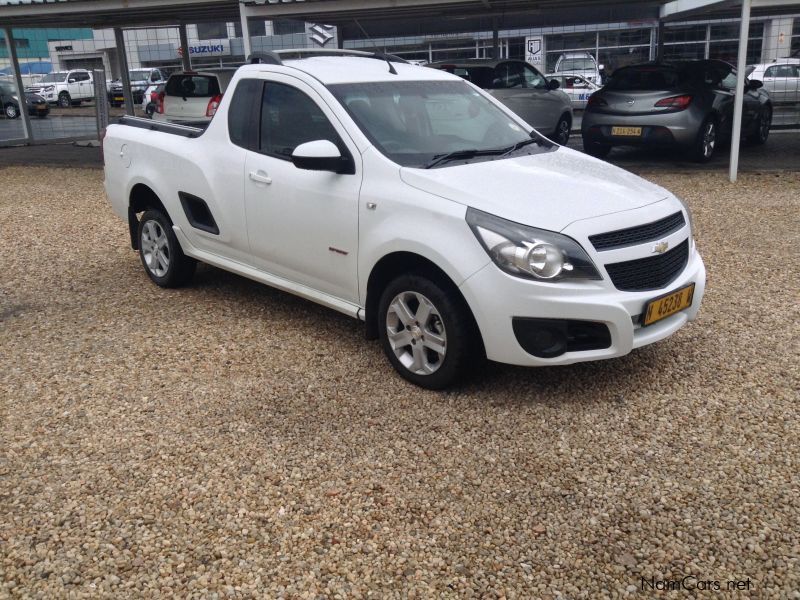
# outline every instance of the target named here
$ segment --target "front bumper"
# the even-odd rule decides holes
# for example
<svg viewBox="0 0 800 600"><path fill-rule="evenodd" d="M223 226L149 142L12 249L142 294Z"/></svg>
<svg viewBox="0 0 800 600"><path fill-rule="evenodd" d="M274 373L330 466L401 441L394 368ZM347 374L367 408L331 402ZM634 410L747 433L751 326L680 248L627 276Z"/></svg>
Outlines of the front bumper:
<svg viewBox="0 0 800 600"><path fill-rule="evenodd" d="M579 283L545 284L531 282L507 275L491 263L467 280L460 289L472 309L481 333L488 358L497 362L525 366L562 365L624 356L636 348L656 342L669 336L696 317L704 294L706 274L700 254L693 250L687 266L678 278L663 291L631 292L611 291L593 282ZM566 352L554 358L540 358L527 353L519 343L513 329L512 320L516 317L522 317L596 322L606 324L612 341L607 348L587 351ZM692 306L685 310L647 327L642 327L637 323L645 305L651 299L690 283L696 283Z"/></svg>
<svg viewBox="0 0 800 600"><path fill-rule="evenodd" d="M668 113L641 115L617 115L601 113L592 111L584 113L581 126L581 133L586 141L606 145L624 145L668 147L673 146L689 146L696 141L702 118L697 116L691 108L683 111ZM642 127L642 136L612 136L611 131L613 126L632 127Z"/></svg>
<svg viewBox="0 0 800 600"><path fill-rule="evenodd" d="M668 198L642 208L573 223L562 231L580 243L598 268L603 278L599 281L569 281L553 283L536 282L508 275L491 262L461 284L460 289L471 309L480 330L488 358L498 362L524 366L562 365L624 356L634 349L666 338L696 317L704 294L706 276L704 264L693 242L689 243L689 251L685 266L664 288L639 291L620 291L613 284L604 265L651 255L654 241L623 248L604 251L596 251L589 240L590 235L647 223L668 216L681 208L676 200ZM566 326L582 327L588 324L603 324L608 330L610 343L603 339L603 327L589 334L592 340L596 349L567 351L551 357L533 355L524 349L519 336L519 322L526 319L547 319L561 322L570 321ZM640 326L640 318L645 306L649 301L690 284L696 284L691 307L646 327ZM688 223L680 229L660 238L673 249L690 235ZM514 331L514 320L518 323L518 331Z"/></svg>

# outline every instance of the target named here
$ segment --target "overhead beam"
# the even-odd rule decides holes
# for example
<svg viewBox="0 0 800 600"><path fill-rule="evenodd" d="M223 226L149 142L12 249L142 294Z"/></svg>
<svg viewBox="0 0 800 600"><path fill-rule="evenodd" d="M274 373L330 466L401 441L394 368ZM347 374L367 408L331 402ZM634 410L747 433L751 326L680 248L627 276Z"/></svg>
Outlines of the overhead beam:
<svg viewBox="0 0 800 600"><path fill-rule="evenodd" d="M661 19L665 19L688 16L694 13L720 9L730 6L734 4L734 0L673 0L662 5L659 11Z"/></svg>

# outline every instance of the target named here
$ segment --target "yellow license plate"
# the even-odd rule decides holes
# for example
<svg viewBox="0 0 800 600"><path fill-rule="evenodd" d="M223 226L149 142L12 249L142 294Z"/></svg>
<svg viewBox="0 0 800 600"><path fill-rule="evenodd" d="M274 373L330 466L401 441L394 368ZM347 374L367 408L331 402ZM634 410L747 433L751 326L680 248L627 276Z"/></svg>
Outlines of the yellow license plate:
<svg viewBox="0 0 800 600"><path fill-rule="evenodd" d="M611 134L614 136L641 136L642 132L642 127L611 127Z"/></svg>
<svg viewBox="0 0 800 600"><path fill-rule="evenodd" d="M642 319L642 325L647 326L666 318L674 314L691 306L696 285L692 283L678 290L650 301L646 304Z"/></svg>

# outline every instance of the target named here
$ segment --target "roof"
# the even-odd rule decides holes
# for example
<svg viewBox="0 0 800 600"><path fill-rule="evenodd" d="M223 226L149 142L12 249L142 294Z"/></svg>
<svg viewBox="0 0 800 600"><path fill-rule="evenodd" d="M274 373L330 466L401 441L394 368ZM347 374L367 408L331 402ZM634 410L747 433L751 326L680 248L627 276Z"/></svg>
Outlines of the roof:
<svg viewBox="0 0 800 600"><path fill-rule="evenodd" d="M244 73L273 72L285 69L299 70L312 76L325 84L377 82L418 81L464 81L461 78L436 69L397 62L391 62L397 74L390 73L387 62L366 57L342 56L315 56L310 58L284 60L282 65L269 65L265 64L245 65L239 69Z"/></svg>

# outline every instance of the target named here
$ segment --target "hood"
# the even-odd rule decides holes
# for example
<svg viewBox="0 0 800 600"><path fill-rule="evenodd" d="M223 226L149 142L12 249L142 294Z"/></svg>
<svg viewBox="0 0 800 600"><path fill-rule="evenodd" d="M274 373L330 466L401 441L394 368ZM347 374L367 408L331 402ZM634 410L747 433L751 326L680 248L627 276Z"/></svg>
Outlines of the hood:
<svg viewBox="0 0 800 600"><path fill-rule="evenodd" d="M400 175L405 183L415 188L518 223L554 231L561 231L572 222L641 207L662 200L670 195L666 190L624 170L562 146L558 151L498 160L431 169L401 168Z"/></svg>

